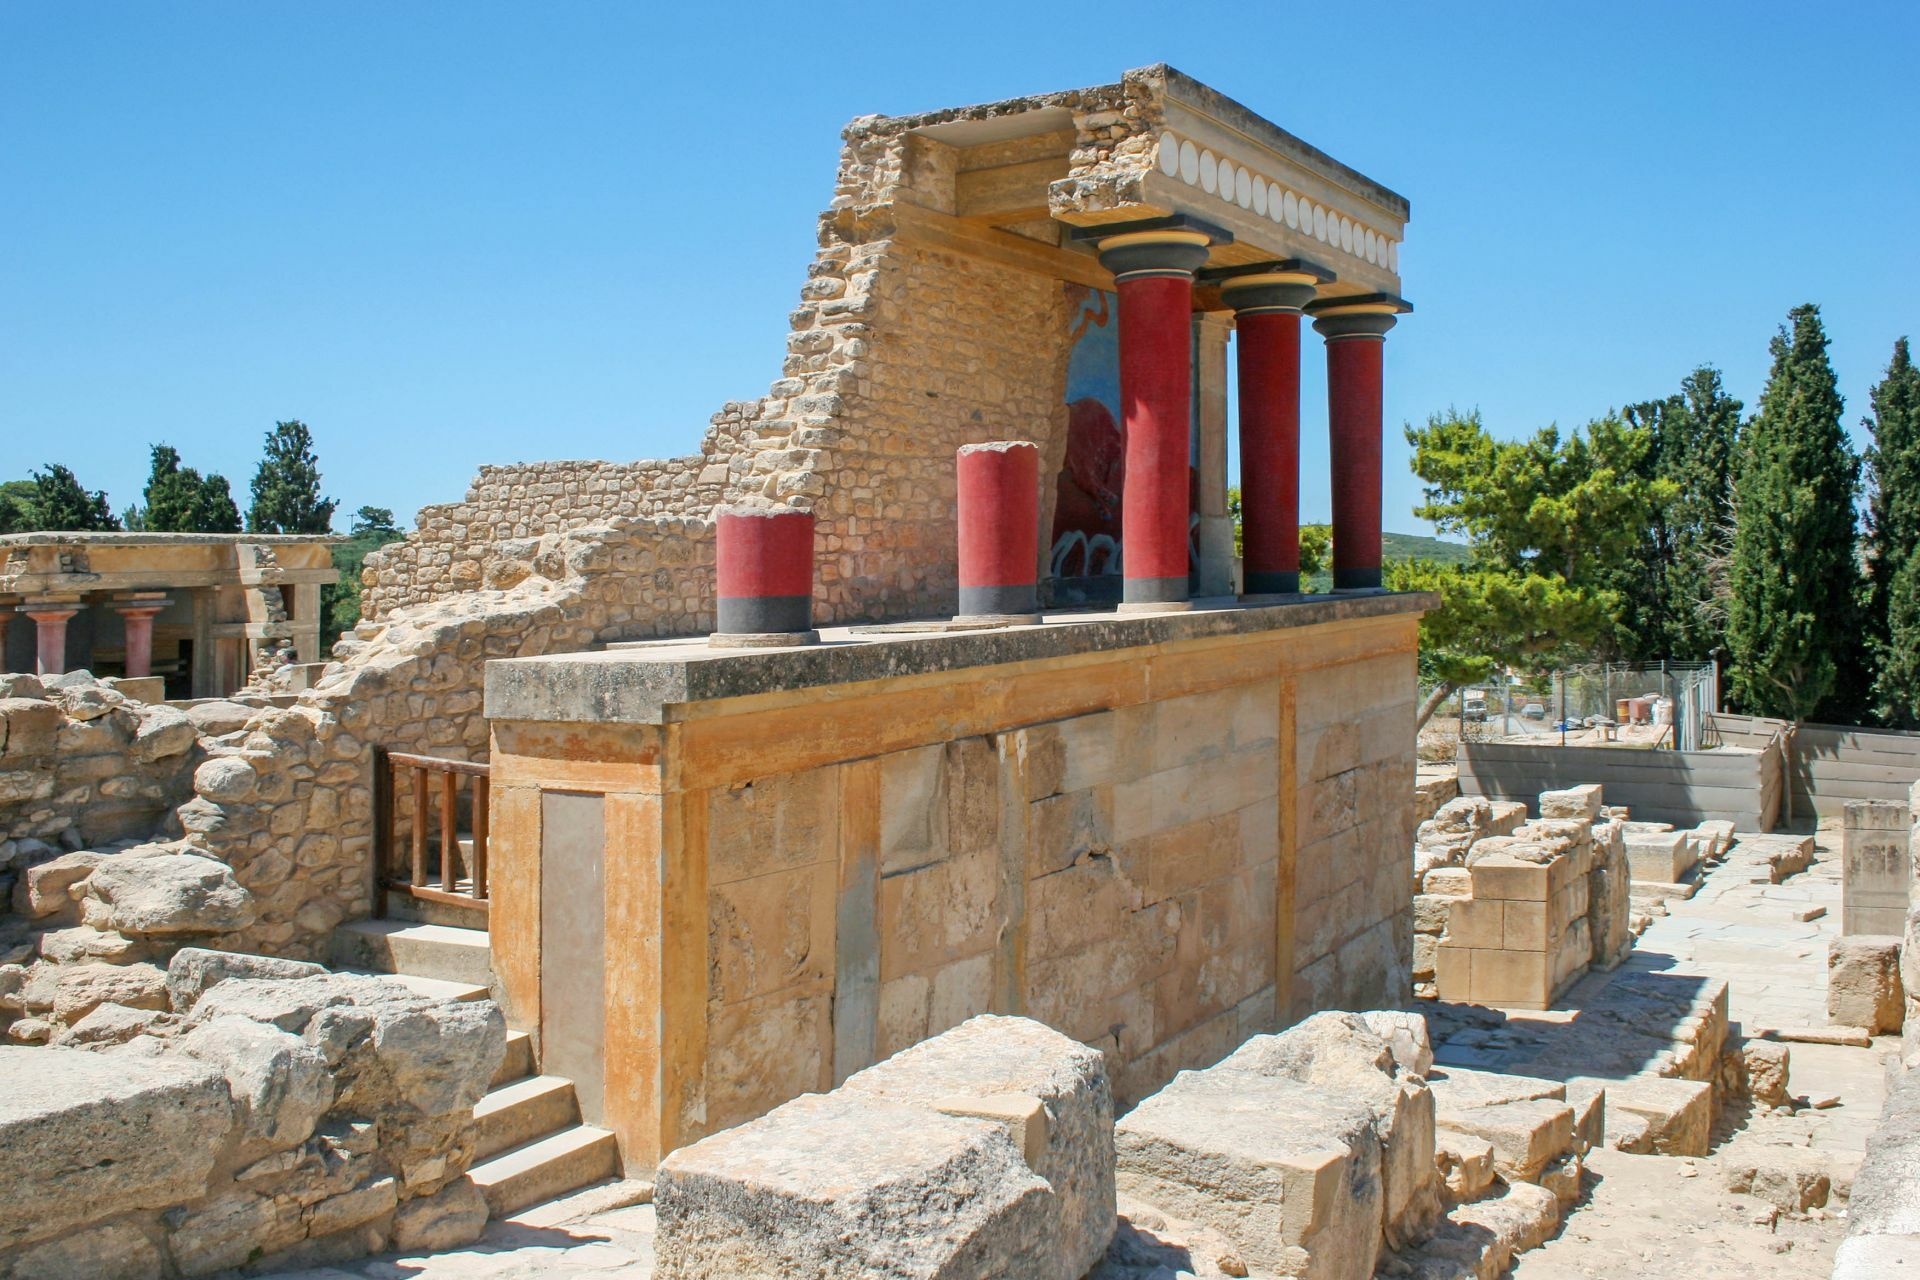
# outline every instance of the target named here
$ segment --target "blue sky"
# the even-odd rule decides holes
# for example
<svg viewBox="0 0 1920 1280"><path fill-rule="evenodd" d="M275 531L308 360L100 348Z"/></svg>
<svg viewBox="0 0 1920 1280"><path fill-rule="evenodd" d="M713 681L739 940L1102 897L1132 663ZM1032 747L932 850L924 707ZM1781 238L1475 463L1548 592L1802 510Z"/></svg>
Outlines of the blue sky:
<svg viewBox="0 0 1920 1280"><path fill-rule="evenodd" d="M1418 493L1396 427L1451 405L1479 408L1502 435L1582 422L1619 404L1668 392L1695 363L1716 362L1750 405L1765 376L1768 338L1794 303L1823 305L1852 426L1898 335L1920 329L1920 143L1911 59L1920 48L1920 8L1892 4L1314 5L901 5L430 4L94 4L8 0L0 9L0 479L60 460L121 507L138 498L149 442L164 440L244 490L271 422L296 415L315 428L327 489L343 504L414 508L459 497L479 463L562 457L637 458L690 452L720 402L762 394L776 370L847 120L1112 80L1126 67L1169 61L1407 196L1414 206L1401 265L1416 310L1388 340L1388 528L1411 530ZM1308 351L1303 509L1326 515L1324 404L1317 341Z"/></svg>

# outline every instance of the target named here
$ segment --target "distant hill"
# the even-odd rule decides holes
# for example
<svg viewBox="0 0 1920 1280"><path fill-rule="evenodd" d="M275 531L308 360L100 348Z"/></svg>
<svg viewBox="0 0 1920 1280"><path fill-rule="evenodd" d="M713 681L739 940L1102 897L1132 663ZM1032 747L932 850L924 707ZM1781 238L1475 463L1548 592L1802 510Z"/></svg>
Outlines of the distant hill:
<svg viewBox="0 0 1920 1280"><path fill-rule="evenodd" d="M1414 559L1425 559L1447 564L1465 564L1469 557L1468 548L1464 545L1429 536L1382 532L1382 552L1384 561L1393 562ZM1323 594L1331 590L1331 572L1323 571L1317 574L1309 575L1303 584L1304 590Z"/></svg>
<svg viewBox="0 0 1920 1280"><path fill-rule="evenodd" d="M1466 545L1429 536L1387 532L1382 534L1383 559L1390 561L1425 559L1447 564L1466 563L1470 555Z"/></svg>

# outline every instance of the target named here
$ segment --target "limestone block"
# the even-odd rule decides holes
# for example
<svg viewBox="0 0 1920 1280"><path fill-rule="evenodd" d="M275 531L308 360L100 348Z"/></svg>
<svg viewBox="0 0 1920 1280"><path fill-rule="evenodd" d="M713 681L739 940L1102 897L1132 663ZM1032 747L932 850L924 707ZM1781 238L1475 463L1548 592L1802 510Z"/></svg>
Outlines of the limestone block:
<svg viewBox="0 0 1920 1280"><path fill-rule="evenodd" d="M166 977L166 987L173 1011L184 1014L190 1012L194 1004L207 989L228 978L262 979L267 978L294 979L327 973L323 966L313 963L192 947L185 947L176 952L169 962Z"/></svg>
<svg viewBox="0 0 1920 1280"><path fill-rule="evenodd" d="M1785 1105L1790 1099L1790 1052L1787 1044L1775 1041L1749 1040L1741 1046L1747 1092L1754 1102L1766 1106Z"/></svg>
<svg viewBox="0 0 1920 1280"><path fill-rule="evenodd" d="M100 1046L124 1043L169 1021L169 1015L153 1009L136 1009L113 1003L103 1003L68 1027L56 1030L49 1039L52 1044L79 1046Z"/></svg>
<svg viewBox="0 0 1920 1280"><path fill-rule="evenodd" d="M1422 880L1422 888L1425 894L1453 898L1471 898L1474 893L1475 882L1472 873L1464 867L1437 867L1426 872Z"/></svg>
<svg viewBox="0 0 1920 1280"><path fill-rule="evenodd" d="M74 908L72 890L89 876L103 856L88 850L66 854L26 868L16 882L13 898L15 909L28 918L41 919L72 912Z"/></svg>
<svg viewBox="0 0 1920 1280"><path fill-rule="evenodd" d="M1325 1280L1367 1280L1382 1242L1381 1153L1370 1106L1356 1096L1282 1077L1217 1071L1181 1073L1171 1085L1144 1101L1115 1126L1120 1189L1178 1217L1203 1224L1228 1238L1251 1269L1277 1275Z"/></svg>
<svg viewBox="0 0 1920 1280"><path fill-rule="evenodd" d="M163 704L143 707L139 713L139 723L132 742L134 758L144 763L152 763L182 755L194 747L198 739L198 730L183 710Z"/></svg>
<svg viewBox="0 0 1920 1280"><path fill-rule="evenodd" d="M988 1114L983 1100L1011 1097L1037 1099L1044 1108L1044 1142L1028 1159L1033 1171L1046 1180L1058 1202L1060 1245L1066 1267L1076 1277L1091 1269L1104 1253L1114 1230L1115 1202L1112 1095L1102 1055L1040 1023L1024 1018L982 1014L849 1077L839 1092L849 1095L915 1103L949 1113Z"/></svg>
<svg viewBox="0 0 1920 1280"><path fill-rule="evenodd" d="M133 1219L124 1218L92 1225L25 1250L12 1262L11 1280L146 1280L155 1280L166 1273L158 1247Z"/></svg>
<svg viewBox="0 0 1920 1280"><path fill-rule="evenodd" d="M1730 1192L1754 1196L1790 1213L1799 1213L1828 1203L1831 1185L1828 1157L1823 1153L1795 1147L1742 1145L1735 1160L1730 1152L1722 1164L1725 1185Z"/></svg>
<svg viewBox="0 0 1920 1280"><path fill-rule="evenodd" d="M257 911L252 895L238 883L229 867L215 859L163 846L144 846L104 859L86 880L88 896L106 906L106 927L129 934L164 935L187 933L223 933L244 928L253 923Z"/></svg>
<svg viewBox="0 0 1920 1280"><path fill-rule="evenodd" d="M169 1248L182 1275L199 1276L233 1268L292 1244L305 1231L297 1203L285 1205L251 1192L239 1191L216 1198L185 1213L169 1234Z"/></svg>
<svg viewBox="0 0 1920 1280"><path fill-rule="evenodd" d="M334 1100L334 1081L323 1056L299 1038L271 1026L228 1015L196 1027L179 1043L181 1052L219 1068L226 1080L241 1127L242 1145L235 1157L243 1161L295 1146L307 1138Z"/></svg>
<svg viewBox="0 0 1920 1280"><path fill-rule="evenodd" d="M15 767L26 761L51 754L55 749L62 719L60 709L50 702L31 698L9 696L0 698L0 761Z"/></svg>
<svg viewBox="0 0 1920 1280"><path fill-rule="evenodd" d="M1417 1012L1394 1010L1363 1011L1360 1016L1371 1031L1385 1041L1400 1071L1424 1077L1432 1071L1434 1058L1429 1030L1425 1016Z"/></svg>
<svg viewBox="0 0 1920 1280"><path fill-rule="evenodd" d="M1436 1164L1441 1174L1449 1201L1457 1204L1477 1199L1493 1185L1496 1178L1494 1150L1492 1144L1485 1139L1441 1127L1436 1130Z"/></svg>
<svg viewBox="0 0 1920 1280"><path fill-rule="evenodd" d="M1632 1076L1620 1079L1575 1076L1567 1081L1570 1094L1598 1089L1606 1091L1607 1144L1622 1149L1635 1149L1627 1144L1644 1140L1645 1148L1659 1154L1682 1156L1704 1156L1708 1153L1712 1115L1712 1085L1706 1081L1650 1076Z"/></svg>
<svg viewBox="0 0 1920 1280"><path fill-rule="evenodd" d="M1897 1235L1920 1236L1920 1196L1914 1193L1920 1185L1920 1071L1907 1070L1892 1078L1877 1130L1869 1137L1864 1158L1852 1182L1849 1204L1850 1230L1857 1235Z"/></svg>
<svg viewBox="0 0 1920 1280"><path fill-rule="evenodd" d="M1599 784L1588 784L1562 790L1551 790L1540 793L1539 806L1541 818L1561 818L1591 821L1599 817L1603 805L1602 788Z"/></svg>
<svg viewBox="0 0 1920 1280"><path fill-rule="evenodd" d="M151 963L117 965L100 963L64 966L56 971L52 1010L54 1021L70 1024L77 1022L99 1005L109 1002L140 1009L165 1009L165 973Z"/></svg>
<svg viewBox="0 0 1920 1280"><path fill-rule="evenodd" d="M0 1205L0 1246L17 1245L59 1234L83 1224L136 1209L157 1209L202 1196L220 1144L234 1119L226 1085L218 1070L185 1060L59 1048L0 1047L0 1185L10 1190Z"/></svg>
<svg viewBox="0 0 1920 1280"><path fill-rule="evenodd" d="M1902 937L1858 934L1834 938L1829 942L1827 1004L1829 1021L1838 1025L1860 1027L1875 1035L1900 1031L1904 1015L1905 999L1899 965Z"/></svg>
<svg viewBox="0 0 1920 1280"><path fill-rule="evenodd" d="M663 1280L792 1274L800 1259L809 1276L840 1280L884 1274L944 1277L1019 1275L1075 1280L1060 1251L1059 1201L995 1120L947 1116L922 1106L838 1091L825 1095L804 1095L757 1119L673 1152L657 1169L656 1274Z"/></svg>
<svg viewBox="0 0 1920 1280"><path fill-rule="evenodd" d="M1446 1110L1437 1121L1442 1127L1485 1140L1493 1145L1496 1171L1508 1182L1538 1182L1549 1162L1572 1151L1574 1138L1574 1110L1565 1103L1554 1099L1538 1099Z"/></svg>
<svg viewBox="0 0 1920 1280"><path fill-rule="evenodd" d="M392 1245L396 1251L431 1252L458 1248L479 1238L489 1217L489 1210L483 1195L470 1178L462 1177L449 1183L433 1195L415 1198L401 1205L394 1219Z"/></svg>
<svg viewBox="0 0 1920 1280"><path fill-rule="evenodd" d="M1660 883L1677 883L1693 867L1693 851L1690 839L1685 832L1635 832L1629 829L1624 841L1632 880Z"/></svg>
<svg viewBox="0 0 1920 1280"><path fill-rule="evenodd" d="M1510 836L1527 820L1528 808L1524 802L1495 800L1491 802L1491 813L1489 823L1489 834L1497 836Z"/></svg>
<svg viewBox="0 0 1920 1280"><path fill-rule="evenodd" d="M1473 894L1476 898L1543 902L1551 898L1554 879L1553 863L1566 864L1566 858L1556 858L1551 862L1537 861L1517 851L1503 851L1476 864L1471 871ZM1559 878L1564 881L1564 873Z"/></svg>

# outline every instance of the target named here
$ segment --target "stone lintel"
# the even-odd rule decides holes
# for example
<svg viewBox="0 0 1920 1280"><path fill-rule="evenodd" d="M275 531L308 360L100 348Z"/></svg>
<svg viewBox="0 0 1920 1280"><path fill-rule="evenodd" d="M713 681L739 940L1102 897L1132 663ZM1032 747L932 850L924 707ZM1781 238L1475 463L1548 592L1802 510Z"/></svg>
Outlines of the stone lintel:
<svg viewBox="0 0 1920 1280"><path fill-rule="evenodd" d="M644 642L605 651L490 661L486 666L484 714L492 721L662 724L672 719L671 708L684 704L1145 647L1182 641L1261 633L1333 623L1425 613L1438 603L1431 593L1384 593L1360 597L1311 597L1298 603L1226 605L1173 612L1054 614L1039 625L937 632L909 625L896 632L875 628L823 628L820 643L776 650L733 651L711 648L706 637Z"/></svg>

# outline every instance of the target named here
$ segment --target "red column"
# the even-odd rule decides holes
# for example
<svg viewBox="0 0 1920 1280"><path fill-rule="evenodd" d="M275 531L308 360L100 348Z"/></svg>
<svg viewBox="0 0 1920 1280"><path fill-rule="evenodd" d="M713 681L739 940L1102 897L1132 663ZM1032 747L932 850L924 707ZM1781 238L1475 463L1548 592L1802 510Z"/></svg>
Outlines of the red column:
<svg viewBox="0 0 1920 1280"><path fill-rule="evenodd" d="M169 603L166 599L147 597L114 604L123 619L125 638L125 675L130 678L142 678L151 675L152 641L154 619Z"/></svg>
<svg viewBox="0 0 1920 1280"><path fill-rule="evenodd" d="M65 651L68 620L78 612L78 605L50 602L30 602L21 610L36 624L37 654L36 659L37 675L57 675L65 672Z"/></svg>
<svg viewBox="0 0 1920 1280"><path fill-rule="evenodd" d="M1302 307L1312 299L1321 272L1262 272L1223 280L1222 298L1235 308L1240 428L1240 475L1243 545L1243 592L1249 596L1299 592L1299 439L1300 317Z"/></svg>
<svg viewBox="0 0 1920 1280"><path fill-rule="evenodd" d="M785 508L721 507L716 514L716 644L798 644L814 638L811 611L814 564L814 517L811 512Z"/></svg>
<svg viewBox="0 0 1920 1280"><path fill-rule="evenodd" d="M0 673L7 673L10 669L7 664L7 644L8 630L13 611L11 606L0 605Z"/></svg>
<svg viewBox="0 0 1920 1280"><path fill-rule="evenodd" d="M1398 314L1411 309L1402 300L1385 295L1369 295L1359 298L1327 299L1308 308L1327 343L1331 470L1333 509L1333 586L1336 591L1378 590L1381 586L1382 427L1383 365L1384 338Z"/></svg>
<svg viewBox="0 0 1920 1280"><path fill-rule="evenodd" d="M1027 441L1003 441L960 447L956 459L958 547L958 616L964 618L1008 617L1031 618L1037 615L1039 449Z"/></svg>
<svg viewBox="0 0 1920 1280"><path fill-rule="evenodd" d="M1100 260L1115 276L1119 305L1120 390L1126 451L1122 508L1123 609L1184 607L1190 599L1188 537L1192 422L1192 274L1206 259L1210 236L1190 229L1123 233L1100 241Z"/></svg>

